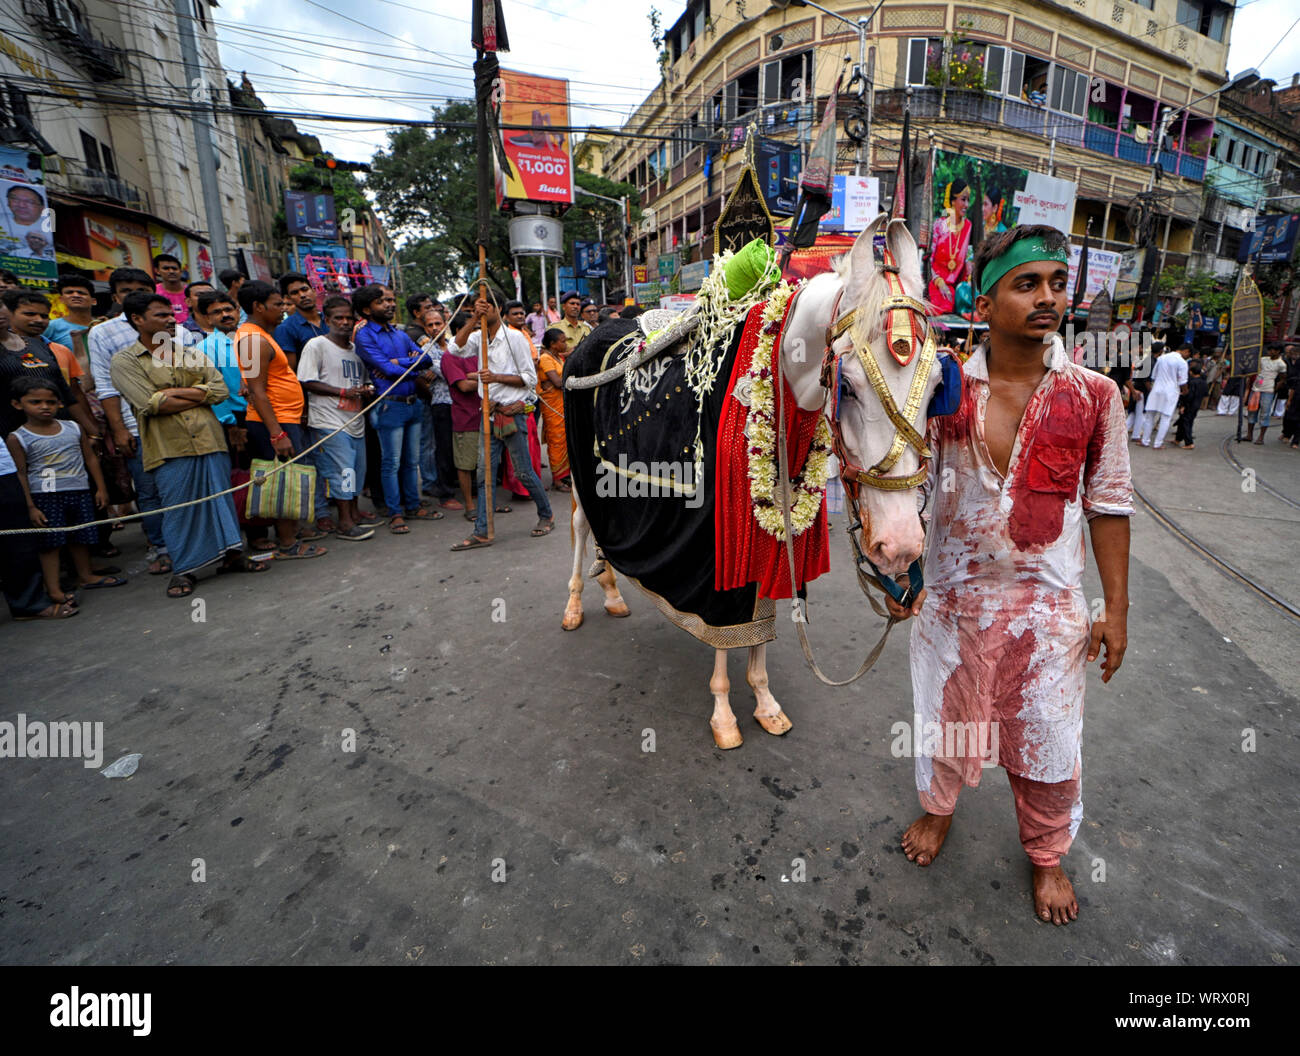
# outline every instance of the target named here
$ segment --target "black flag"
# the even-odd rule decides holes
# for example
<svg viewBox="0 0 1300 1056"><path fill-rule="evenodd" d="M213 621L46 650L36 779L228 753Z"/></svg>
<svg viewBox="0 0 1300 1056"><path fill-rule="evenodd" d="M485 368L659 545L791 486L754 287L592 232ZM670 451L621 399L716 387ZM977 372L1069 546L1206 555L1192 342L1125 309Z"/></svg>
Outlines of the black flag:
<svg viewBox="0 0 1300 1056"><path fill-rule="evenodd" d="M474 0L472 16L472 45L479 51L487 53L510 50L504 15L498 0Z"/></svg>

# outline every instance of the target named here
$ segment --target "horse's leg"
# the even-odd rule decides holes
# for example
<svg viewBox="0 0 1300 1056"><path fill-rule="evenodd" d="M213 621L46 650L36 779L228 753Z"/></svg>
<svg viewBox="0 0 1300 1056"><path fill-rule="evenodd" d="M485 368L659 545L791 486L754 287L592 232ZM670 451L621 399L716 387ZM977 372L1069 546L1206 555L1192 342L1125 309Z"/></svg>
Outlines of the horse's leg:
<svg viewBox="0 0 1300 1056"><path fill-rule="evenodd" d="M710 723L716 745L723 750L739 747L743 741L736 719L729 705L729 692L730 686L727 671L727 650L717 649L715 653L715 665L710 681L710 688L714 701L714 709Z"/></svg>
<svg viewBox="0 0 1300 1056"><path fill-rule="evenodd" d="M766 665L766 643L750 647L749 651L746 676L749 685L755 694L756 704L754 715L759 724L768 732L775 735L781 735L792 729L792 723L782 710L770 691Z"/></svg>
<svg viewBox="0 0 1300 1056"><path fill-rule="evenodd" d="M608 615L616 617L625 617L630 615L630 610L623 598L617 586L614 571L607 561L602 560L600 564L601 568L596 578L605 595L604 608Z"/></svg>
<svg viewBox="0 0 1300 1056"><path fill-rule="evenodd" d="M584 618L581 595L583 587L583 564L587 540L590 530L588 523L580 505L575 491L572 495L571 544L573 555L572 573L568 584L569 594L562 622L563 629L567 631L575 630L582 625Z"/></svg>

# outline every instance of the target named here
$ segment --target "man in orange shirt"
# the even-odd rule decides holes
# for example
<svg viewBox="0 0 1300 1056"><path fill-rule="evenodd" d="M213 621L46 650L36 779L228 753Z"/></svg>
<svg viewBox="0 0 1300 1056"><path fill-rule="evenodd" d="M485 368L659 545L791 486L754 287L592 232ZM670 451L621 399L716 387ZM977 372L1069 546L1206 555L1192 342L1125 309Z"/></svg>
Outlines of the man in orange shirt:
<svg viewBox="0 0 1300 1056"><path fill-rule="evenodd" d="M300 383L284 352L271 335L284 317L284 299L276 287L264 281L250 281L241 285L238 298L247 320L235 331L234 350L248 393L246 424L249 445L256 458L271 460L291 457L311 444L302 423L305 403ZM276 559L302 559L323 556L325 548L309 543L323 535L314 531L300 537L297 532L298 524L295 519L277 519L276 526L278 541Z"/></svg>

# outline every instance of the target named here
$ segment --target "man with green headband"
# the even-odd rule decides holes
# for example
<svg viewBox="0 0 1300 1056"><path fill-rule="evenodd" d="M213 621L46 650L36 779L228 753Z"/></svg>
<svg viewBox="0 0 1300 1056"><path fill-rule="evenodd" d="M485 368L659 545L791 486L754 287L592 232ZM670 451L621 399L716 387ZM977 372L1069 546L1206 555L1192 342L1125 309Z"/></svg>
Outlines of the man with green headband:
<svg viewBox="0 0 1300 1056"><path fill-rule="evenodd" d="M979 245L973 263L977 315L989 323L988 337L964 365L964 394L957 414L930 420L933 492L926 562L926 588L908 610L890 601L891 612L900 619L915 615L910 644L915 713L916 779L924 814L904 834L902 844L908 859L923 867L933 862L948 833L961 784L977 786L983 768L1003 765L1011 783L1022 845L1032 865L1035 913L1041 920L1063 925L1077 918L1078 903L1061 863L1081 822L1081 735L1086 665L1105 651L1102 680L1107 683L1122 661L1126 643L1127 571L1132 493L1124 409L1114 381L1070 362L1056 331L1067 303L1068 249L1064 235L1048 226L1025 226L992 235ZM1104 594L1104 609L1090 608L1081 590L1087 522Z"/></svg>

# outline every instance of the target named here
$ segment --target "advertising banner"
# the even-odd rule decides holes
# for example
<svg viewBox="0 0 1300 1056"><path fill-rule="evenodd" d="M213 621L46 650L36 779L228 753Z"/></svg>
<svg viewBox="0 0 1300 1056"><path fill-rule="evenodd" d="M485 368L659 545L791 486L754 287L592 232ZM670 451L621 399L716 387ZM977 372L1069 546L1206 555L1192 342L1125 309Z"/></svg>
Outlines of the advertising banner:
<svg viewBox="0 0 1300 1056"><path fill-rule="evenodd" d="M498 171L498 205L503 199L571 203L575 198L570 134L563 130L569 126L568 80L501 69L500 74L502 89L501 126L520 125L526 128L501 128L505 151L514 171L509 177Z"/></svg>
<svg viewBox="0 0 1300 1056"><path fill-rule="evenodd" d="M831 210L820 220L819 227L822 231L858 233L865 229L879 213L879 179L874 177L839 174L834 176L834 186Z"/></svg>
<svg viewBox="0 0 1300 1056"><path fill-rule="evenodd" d="M144 225L128 220L89 212L82 215L92 258L112 265L94 273L95 279L106 282L112 269L120 267L131 267L141 269L152 275L152 249L148 230Z"/></svg>
<svg viewBox="0 0 1300 1056"><path fill-rule="evenodd" d="M574 240L575 271L578 276L599 279L608 277L608 263L605 244L599 242Z"/></svg>
<svg viewBox="0 0 1300 1056"><path fill-rule="evenodd" d="M936 225L934 245L943 237L950 236L968 243L972 226L970 210L980 207L984 235L1005 231L1018 224L1044 223L1070 233L1078 185L1016 167L936 149L933 179L934 200L932 207Z"/></svg>
<svg viewBox="0 0 1300 1056"><path fill-rule="evenodd" d="M708 276L711 262L706 259L681 266L680 275L680 287L684 294L700 289L704 280Z"/></svg>
<svg viewBox="0 0 1300 1056"><path fill-rule="evenodd" d="M778 215L793 215L797 202L799 178L802 170L799 148L775 141L763 139L756 140L754 152L758 181L769 211Z"/></svg>
<svg viewBox="0 0 1300 1056"><path fill-rule="evenodd" d="M1090 246L1085 291L1080 307L1086 310L1096 295L1104 289L1114 297L1121 266L1121 253L1101 250ZM1072 299L1075 288L1081 251L1081 246L1070 244L1068 290Z"/></svg>
<svg viewBox="0 0 1300 1056"><path fill-rule="evenodd" d="M287 190L284 194L284 210L289 234L295 237L333 240L337 235L337 227L334 194Z"/></svg>
<svg viewBox="0 0 1300 1056"><path fill-rule="evenodd" d="M24 285L43 286L52 284L57 275L54 239L55 212L48 206L39 155L11 148L0 148L0 267L14 273Z"/></svg>
<svg viewBox="0 0 1300 1056"><path fill-rule="evenodd" d="M1071 231L1078 186L1072 182L1029 171L1023 189L1016 192L1013 202L1019 207L1015 223L1019 225L1041 224L1054 227L1068 235Z"/></svg>
<svg viewBox="0 0 1300 1056"><path fill-rule="evenodd" d="M1239 262L1253 260L1258 263L1276 263L1289 261L1293 252L1300 225L1300 214L1256 217L1255 230L1241 241L1237 258Z"/></svg>

